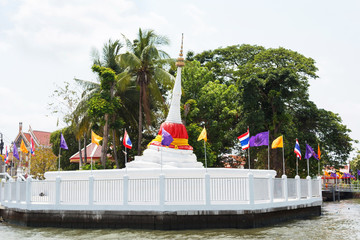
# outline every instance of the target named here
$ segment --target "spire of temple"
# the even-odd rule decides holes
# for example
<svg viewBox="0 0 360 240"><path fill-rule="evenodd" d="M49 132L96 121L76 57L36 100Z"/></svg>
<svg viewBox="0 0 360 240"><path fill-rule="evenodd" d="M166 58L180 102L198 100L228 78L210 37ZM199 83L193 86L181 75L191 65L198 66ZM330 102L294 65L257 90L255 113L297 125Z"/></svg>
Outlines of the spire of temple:
<svg viewBox="0 0 360 240"><path fill-rule="evenodd" d="M169 112L165 122L173 123L177 123L182 124L180 110L181 89L181 69L185 64L184 65L183 50L183 35L182 33L182 37L181 48L180 53L176 63L177 69L177 74L173 90L171 103Z"/></svg>
<svg viewBox="0 0 360 240"><path fill-rule="evenodd" d="M177 59L176 66L178 67L182 67L186 64L184 64L183 51L183 32L182 35L181 48L179 56Z"/></svg>

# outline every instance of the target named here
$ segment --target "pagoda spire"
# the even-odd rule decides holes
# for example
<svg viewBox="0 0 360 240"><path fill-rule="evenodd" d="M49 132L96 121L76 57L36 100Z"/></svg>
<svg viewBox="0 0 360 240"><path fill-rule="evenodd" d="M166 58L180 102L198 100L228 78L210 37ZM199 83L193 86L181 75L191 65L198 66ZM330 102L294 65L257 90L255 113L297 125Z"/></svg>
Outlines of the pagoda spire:
<svg viewBox="0 0 360 240"><path fill-rule="evenodd" d="M181 90L181 68L185 65L183 55L183 35L182 33L182 37L181 48L180 53L176 63L177 69L177 74L172 94L172 98L170 107L168 115L165 122L182 124L180 110Z"/></svg>

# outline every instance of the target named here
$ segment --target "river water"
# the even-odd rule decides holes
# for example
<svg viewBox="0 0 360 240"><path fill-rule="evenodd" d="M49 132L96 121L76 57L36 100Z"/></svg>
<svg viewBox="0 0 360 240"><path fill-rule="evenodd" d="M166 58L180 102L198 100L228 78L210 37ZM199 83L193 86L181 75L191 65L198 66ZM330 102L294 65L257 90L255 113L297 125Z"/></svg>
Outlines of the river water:
<svg viewBox="0 0 360 240"><path fill-rule="evenodd" d="M205 230L169 231L141 230L132 230L128 229L116 230L110 230L108 229L102 230L65 229L61 228L37 228L21 227L4 223L0 223L0 240L18 240L25 239L29 240L56 239L66 240L67 239L82 239L87 240L104 239L129 239L133 240L140 239L208 239L273 239L302 239L300 240L315 239L337 240L344 239L360 239L360 199L353 199L349 200L344 200L335 203L331 202L323 203L322 215L308 220L296 220L266 228L248 229L227 229Z"/></svg>

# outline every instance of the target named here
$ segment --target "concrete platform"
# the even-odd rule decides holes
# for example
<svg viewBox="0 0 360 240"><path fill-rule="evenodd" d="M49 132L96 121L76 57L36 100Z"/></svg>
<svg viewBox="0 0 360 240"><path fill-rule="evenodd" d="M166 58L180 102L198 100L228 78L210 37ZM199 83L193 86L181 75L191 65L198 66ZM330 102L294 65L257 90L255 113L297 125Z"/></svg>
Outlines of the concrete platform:
<svg viewBox="0 0 360 240"><path fill-rule="evenodd" d="M167 230L204 229L237 228L243 229L269 226L295 219L305 219L321 215L321 205L305 205L289 208L276 208L259 211L260 210L248 211L180 211L170 212L148 211L68 211L38 210L34 211L19 209L0 209L0 215L7 223L33 227L53 227L76 228L93 228L97 229L104 228L112 228L117 229L121 228L142 229Z"/></svg>

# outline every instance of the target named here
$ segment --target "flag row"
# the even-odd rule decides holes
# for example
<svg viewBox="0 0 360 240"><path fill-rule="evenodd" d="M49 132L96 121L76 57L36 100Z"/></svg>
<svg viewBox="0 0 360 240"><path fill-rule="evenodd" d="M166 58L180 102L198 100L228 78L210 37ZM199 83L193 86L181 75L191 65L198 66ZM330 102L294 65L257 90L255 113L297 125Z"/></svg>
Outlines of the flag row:
<svg viewBox="0 0 360 240"><path fill-rule="evenodd" d="M269 131L259 133L254 136L250 137L250 133L248 128L247 132L237 137L240 142L243 151L252 147L265 146L269 146L270 148L269 141ZM306 148L305 159L309 159L309 158L313 157L318 160L320 160L321 156L320 146L318 144L318 152L316 153L310 145L306 144ZM273 149L278 148L283 148L284 146L283 136L280 136L274 140L271 145L272 150ZM297 138L295 142L294 152L299 159L303 158L302 157L300 147L298 140Z"/></svg>

